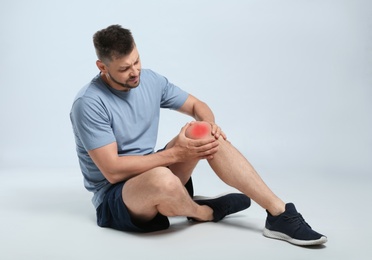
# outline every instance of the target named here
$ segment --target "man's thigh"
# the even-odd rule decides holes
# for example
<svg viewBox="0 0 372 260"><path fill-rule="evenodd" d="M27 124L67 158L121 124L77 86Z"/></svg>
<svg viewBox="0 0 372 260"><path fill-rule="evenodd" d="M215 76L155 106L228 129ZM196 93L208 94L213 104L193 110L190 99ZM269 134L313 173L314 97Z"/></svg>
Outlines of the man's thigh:
<svg viewBox="0 0 372 260"><path fill-rule="evenodd" d="M199 161L199 159L195 160L193 160L185 162L177 163L168 166L168 167L173 173L175 175L180 179L183 185L187 187L186 183L187 184L191 178L191 176L196 166ZM171 148L174 144L175 139L174 139L168 143L164 149L159 150L159 151Z"/></svg>

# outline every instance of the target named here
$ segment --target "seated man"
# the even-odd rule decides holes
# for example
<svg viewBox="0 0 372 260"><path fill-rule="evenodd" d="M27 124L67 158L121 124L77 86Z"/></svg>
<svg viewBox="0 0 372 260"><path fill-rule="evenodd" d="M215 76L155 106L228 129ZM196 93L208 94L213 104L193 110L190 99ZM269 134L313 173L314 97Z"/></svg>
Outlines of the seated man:
<svg viewBox="0 0 372 260"><path fill-rule="evenodd" d="M208 105L169 82L166 78L148 69L142 69L140 57L131 32L118 25L113 25L96 33L93 38L98 59L96 63L100 73L79 92L73 104L70 115L75 137L80 166L83 174L86 188L94 194L92 202L96 208L98 225L125 231L148 232L169 228L168 216L185 216L194 221L219 221L226 216L248 208L252 199L267 211L267 218L263 235L272 238L281 239L297 245L316 245L325 243L327 238L311 229L291 203L286 204L271 191L244 156L227 140L226 136L215 122L215 117ZM205 158L215 173L227 184L242 192L227 195L214 199L194 201L191 175L198 162ZM177 135L160 151L154 152L158 130L160 108L169 108L191 116L197 121L186 124Z"/></svg>

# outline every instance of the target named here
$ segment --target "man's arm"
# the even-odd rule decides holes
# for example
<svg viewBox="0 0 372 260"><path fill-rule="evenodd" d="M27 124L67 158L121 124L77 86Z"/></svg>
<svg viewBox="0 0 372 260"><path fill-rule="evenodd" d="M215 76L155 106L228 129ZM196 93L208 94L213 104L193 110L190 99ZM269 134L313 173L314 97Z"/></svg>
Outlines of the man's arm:
<svg viewBox="0 0 372 260"><path fill-rule="evenodd" d="M109 182L113 184L122 181L126 180L150 169L160 166L166 166L175 162L176 158L172 154L168 152L157 153L145 156L139 155L118 156L117 149L117 142L112 143L99 148L88 151L89 155L105 177Z"/></svg>
<svg viewBox="0 0 372 260"><path fill-rule="evenodd" d="M205 121L210 123L212 128L211 134L217 139L221 136L226 140L226 136L221 130L219 126L215 124L215 119L214 114L208 105L195 97L191 95L189 95L187 99L183 105L178 110L178 111L186 114L194 118L195 120L200 121Z"/></svg>
<svg viewBox="0 0 372 260"><path fill-rule="evenodd" d="M185 134L186 130L190 124L186 124L176 138L172 140L172 147L161 152L148 155L138 155L118 156L117 149L117 142L112 143L99 148L88 151L89 155L105 177L112 184L129 179L133 177L156 167L163 166L167 166L178 162L182 162L194 159L200 159L209 158L209 156L217 151L218 144L213 137L201 140L195 140L187 138Z"/></svg>
<svg viewBox="0 0 372 260"><path fill-rule="evenodd" d="M178 111L186 114L194 118L195 120L200 121L204 121L214 123L215 119L214 115L212 111L207 104L201 101L195 97L191 95L189 95L187 99L183 105L178 109Z"/></svg>

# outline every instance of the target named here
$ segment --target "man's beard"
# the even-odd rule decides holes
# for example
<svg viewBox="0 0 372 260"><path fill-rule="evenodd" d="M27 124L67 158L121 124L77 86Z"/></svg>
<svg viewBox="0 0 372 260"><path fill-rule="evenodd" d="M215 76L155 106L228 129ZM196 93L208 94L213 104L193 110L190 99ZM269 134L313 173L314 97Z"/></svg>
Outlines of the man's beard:
<svg viewBox="0 0 372 260"><path fill-rule="evenodd" d="M132 85L126 83L122 83L118 81L108 72L108 74L111 80L115 83L126 89L133 89L137 87L140 83L140 76L137 83L138 84Z"/></svg>

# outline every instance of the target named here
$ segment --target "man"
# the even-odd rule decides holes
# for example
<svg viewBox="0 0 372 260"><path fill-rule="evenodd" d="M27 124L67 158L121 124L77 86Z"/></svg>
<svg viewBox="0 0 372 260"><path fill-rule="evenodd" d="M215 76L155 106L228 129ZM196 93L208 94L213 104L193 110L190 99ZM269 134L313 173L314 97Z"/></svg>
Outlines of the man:
<svg viewBox="0 0 372 260"><path fill-rule="evenodd" d="M100 73L79 92L73 104L70 116L74 131L80 165L84 178L86 188L94 194L92 201L96 208L98 225L125 231L148 232L169 228L168 216L185 216L194 221L212 221L217 222L226 216L248 208L251 198L267 211L267 218L263 235L272 238L281 239L297 245L318 245L327 242L326 237L312 230L297 211L292 203L286 204L273 193L242 154L235 149L215 122L215 117L208 105L169 82L166 78L148 69L142 69L139 53L130 31L118 25L114 25L95 33L93 39L98 59L96 63ZM223 196L215 199L193 200L193 192L191 175L198 162L205 158L216 174L226 183L242 192ZM181 129L179 134L168 143L164 149L154 152L158 129L160 108L169 108L193 117L196 121L187 124Z"/></svg>

